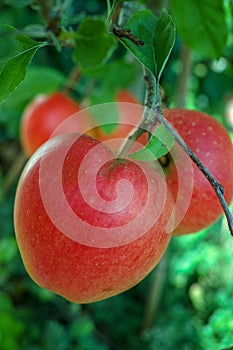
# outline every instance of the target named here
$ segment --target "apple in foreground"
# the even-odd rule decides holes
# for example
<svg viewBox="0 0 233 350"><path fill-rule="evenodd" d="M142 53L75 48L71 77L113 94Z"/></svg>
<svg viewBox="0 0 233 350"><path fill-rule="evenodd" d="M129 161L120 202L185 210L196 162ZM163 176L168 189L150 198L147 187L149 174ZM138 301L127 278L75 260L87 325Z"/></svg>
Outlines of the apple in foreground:
<svg viewBox="0 0 233 350"><path fill-rule="evenodd" d="M224 195L228 205L233 197L233 145L227 130L216 120L212 117L200 111L181 109L165 109L163 112L165 117L173 126L181 136L186 143L212 174L224 187ZM193 164L193 190L191 200L187 211L181 222L175 229L173 233L176 235L180 235L199 231L214 223L223 213L223 211L216 194L209 182L194 162ZM165 170L168 184L175 198L176 198L179 186L183 186L191 180L187 177L182 179L182 183L178 183L176 167L171 157L170 162ZM179 152L176 144L173 152ZM183 202L187 201L187 197L183 197Z"/></svg>
<svg viewBox="0 0 233 350"><path fill-rule="evenodd" d="M15 199L14 218L15 232L19 248L26 270L34 281L39 285L58 294L75 303L89 303L110 297L131 288L145 277L159 261L167 247L171 237L166 231L167 224L170 219L174 201L171 192L167 190L162 171L152 168L148 164L127 160L114 159L113 152L102 143L86 135L72 134L64 134L54 137L37 150L28 162L20 178Z"/></svg>

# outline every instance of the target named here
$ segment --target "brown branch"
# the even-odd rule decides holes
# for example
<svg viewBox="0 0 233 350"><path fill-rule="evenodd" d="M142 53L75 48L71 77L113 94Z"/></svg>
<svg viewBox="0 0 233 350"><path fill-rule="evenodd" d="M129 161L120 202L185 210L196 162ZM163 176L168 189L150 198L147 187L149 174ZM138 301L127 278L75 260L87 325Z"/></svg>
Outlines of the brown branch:
<svg viewBox="0 0 233 350"><path fill-rule="evenodd" d="M144 45L144 42L140 39L137 38L133 35L132 35L130 30L129 29L125 30L114 26L112 29L113 34L115 34L119 39L124 38L126 38L131 41L135 44L140 47Z"/></svg>
<svg viewBox="0 0 233 350"><path fill-rule="evenodd" d="M123 27L127 26L127 23L130 17L134 11L137 5L133 2L119 2L116 7L114 13L112 14L111 23L110 29L115 36L119 39L125 38L129 40L135 44L136 45L140 47L144 45L144 41L139 38L137 38L131 33L130 29L123 29Z"/></svg>
<svg viewBox="0 0 233 350"><path fill-rule="evenodd" d="M80 78L82 73L79 67L75 65L71 71L67 81L64 86L62 90L65 94L68 94L73 90L74 86Z"/></svg>
<svg viewBox="0 0 233 350"><path fill-rule="evenodd" d="M55 36L55 37L59 36L59 35L61 31L60 25L61 17L61 13L57 12L55 15L53 12L54 0L36 0L36 2L39 7L41 15L43 18L46 24L47 28L46 28L48 33L49 32L51 31Z"/></svg>

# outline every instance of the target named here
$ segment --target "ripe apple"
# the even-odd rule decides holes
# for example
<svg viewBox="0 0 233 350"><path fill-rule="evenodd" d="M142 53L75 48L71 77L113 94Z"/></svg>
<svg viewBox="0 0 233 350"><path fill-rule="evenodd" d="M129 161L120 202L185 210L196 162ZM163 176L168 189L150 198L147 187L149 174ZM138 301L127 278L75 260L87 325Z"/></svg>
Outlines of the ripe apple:
<svg viewBox="0 0 233 350"><path fill-rule="evenodd" d="M26 155L31 156L39 146L40 146L50 138L56 128L65 120L75 113L79 112L81 109L80 105L63 93L60 92L56 92L49 95L44 94L36 96L26 108L23 114L21 122L21 129L20 134L22 147L26 154ZM76 119L72 118L61 127L59 129L59 133L74 132L80 132L80 128L85 127L87 131L89 127L88 115L85 121L84 117L80 122L83 125L79 125L77 117Z"/></svg>
<svg viewBox="0 0 233 350"><path fill-rule="evenodd" d="M169 121L181 136L186 143L198 157L206 167L224 187L226 200L229 204L233 197L233 149L232 142L226 129L217 121L212 117L200 111L181 109L164 109L164 117ZM223 213L220 203L214 190L199 168L193 162L193 190L191 200L187 211L181 222L174 230L174 235L179 235L196 232L214 223ZM167 183L176 199L179 186L183 186L190 181L189 177L182 179L182 183L178 183L176 167L172 158L166 169ZM174 145L174 152L178 152L178 146ZM183 196L183 204L188 199ZM182 198L180 203L182 206Z"/></svg>
<svg viewBox="0 0 233 350"><path fill-rule="evenodd" d="M165 232L173 206L173 197L166 185L162 170L141 162L115 159L112 151L102 143L86 135L74 134L63 134L52 138L35 152L28 162L20 178L15 199L14 220L16 237L25 267L31 277L37 284L58 294L75 303L85 303L97 301L120 293L132 287L144 278L160 260L172 236Z"/></svg>

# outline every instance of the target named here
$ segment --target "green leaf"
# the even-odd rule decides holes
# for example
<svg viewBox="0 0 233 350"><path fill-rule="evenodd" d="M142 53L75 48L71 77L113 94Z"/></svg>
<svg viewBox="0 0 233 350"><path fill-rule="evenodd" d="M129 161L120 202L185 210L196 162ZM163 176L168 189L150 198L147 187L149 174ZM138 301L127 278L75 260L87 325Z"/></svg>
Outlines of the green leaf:
<svg viewBox="0 0 233 350"><path fill-rule="evenodd" d="M166 11L163 11L160 18L158 20L157 24L154 38L153 43L155 60L157 67L157 75L156 73L158 80L159 80L169 57L175 42L175 36L176 30L175 25L170 15L168 15Z"/></svg>
<svg viewBox="0 0 233 350"><path fill-rule="evenodd" d="M105 62L112 53L116 46L116 41L114 37L108 33L105 21L101 18L92 18L90 17L83 20L78 29L75 39L76 46L74 52L73 58L75 62L79 65L82 70L92 69L99 66Z"/></svg>
<svg viewBox="0 0 233 350"><path fill-rule="evenodd" d="M36 95L45 93L43 94L51 93L59 89L65 83L66 77L60 71L47 67L34 66L30 66L27 71L25 78L15 91L4 101L0 105L0 122L5 128L9 137L16 137L18 133L19 123L23 111L26 106Z"/></svg>
<svg viewBox="0 0 233 350"><path fill-rule="evenodd" d="M120 2L122 2L122 0L114 0L114 4L113 2L114 6L118 4ZM128 2L133 1L135 0L124 0L124 2Z"/></svg>
<svg viewBox="0 0 233 350"><path fill-rule="evenodd" d="M45 45L44 43L39 43L33 40L25 35L21 34L18 30L11 26L7 25L0 25L0 79L1 83L0 88L0 102L6 99L16 88L25 77L27 67L31 60L34 55L39 48Z"/></svg>
<svg viewBox="0 0 233 350"><path fill-rule="evenodd" d="M103 66L97 68L97 69L89 71L87 75L93 79L98 81L98 89L102 87L106 88L114 92L120 88L126 88L132 84L138 76L139 72L139 68L136 62L129 63L123 58L119 59L116 59L109 62ZM107 100L103 102L109 102Z"/></svg>
<svg viewBox="0 0 233 350"><path fill-rule="evenodd" d="M7 5L9 5L15 8L22 8L33 4L33 0L7 0L3 1Z"/></svg>
<svg viewBox="0 0 233 350"><path fill-rule="evenodd" d="M150 139L150 140L146 146L131 154L128 154L129 157L140 161L149 161L147 162L153 161L167 154L174 144L174 138L166 127L162 125L159 125L155 130Z"/></svg>
<svg viewBox="0 0 233 350"><path fill-rule="evenodd" d="M165 11L162 12L161 17L156 17L150 10L143 10L134 14L127 23L127 29L130 29L131 34L144 42L144 46L137 46L134 42L127 38L121 38L121 42L128 48L143 65L153 73L155 77L159 80L172 49L175 41L175 25L170 15Z"/></svg>
<svg viewBox="0 0 233 350"><path fill-rule="evenodd" d="M110 103L115 101L115 89L109 89L109 86L105 86L101 85L100 89L94 91L90 99L90 104L95 107L89 109L91 115L106 134L110 134L116 129L120 119L118 107L116 103Z"/></svg>
<svg viewBox="0 0 233 350"><path fill-rule="evenodd" d="M130 30L132 35L144 42L143 46L139 47L134 43L130 40L126 38L121 38L120 40L135 56L144 66L154 73L155 73L156 69L156 65L154 57L154 53L153 44L154 34L157 23L157 18L151 11L147 10L143 10L134 14L130 19L127 24L127 28L125 28Z"/></svg>
<svg viewBox="0 0 233 350"><path fill-rule="evenodd" d="M219 58L223 53L226 46L228 34L228 30L226 22L225 13L223 5L223 1L217 0L191 0L189 1L177 0L171 2L171 8L177 27L178 34L182 41L191 49L209 58Z"/></svg>

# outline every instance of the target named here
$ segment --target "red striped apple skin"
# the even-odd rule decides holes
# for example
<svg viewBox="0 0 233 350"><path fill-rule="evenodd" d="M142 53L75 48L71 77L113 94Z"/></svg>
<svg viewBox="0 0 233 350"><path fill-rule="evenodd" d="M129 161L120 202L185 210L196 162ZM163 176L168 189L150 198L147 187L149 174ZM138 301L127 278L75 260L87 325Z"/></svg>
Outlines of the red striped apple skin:
<svg viewBox="0 0 233 350"><path fill-rule="evenodd" d="M186 143L218 181L223 185L225 193L225 198L228 204L232 201L233 195L233 148L231 139L226 129L216 120L212 117L202 112L193 110L181 109L166 109L163 111L165 117L174 127ZM223 211L216 194L213 188L198 167L193 162L193 190L191 200L187 211L181 222L174 230L174 235L179 235L197 232L211 225L223 215ZM179 186L184 186L185 182L189 182L190 178L183 178L182 183L178 184L178 179L175 164L171 161L166 171L167 175L167 183L176 199ZM188 199L184 196L183 200L184 202ZM176 144L173 151L176 152Z"/></svg>
<svg viewBox="0 0 233 350"><path fill-rule="evenodd" d="M98 145L98 151L94 152L87 164L87 169L91 170L100 159L109 158L114 158L113 153L98 141L88 136L81 135L75 142L76 134L57 136L39 149L29 161L24 170L18 185L15 202L14 219L16 237L24 265L28 273L35 282L42 287L52 291L75 303L89 303L110 297L129 289L141 281L156 265L162 257L169 243L171 236L166 230L173 206L173 197L170 191L166 189L166 182L157 171L144 163L138 163L126 160L122 163L113 159L104 164L97 173L96 180L97 188L101 197L105 202L106 208L100 208L106 211L109 203L117 199L116 189L121 179L129 181L133 187L133 195L131 201L122 210L106 214L97 209L89 208L89 204L84 203L78 184L77 175L79 171L86 196L92 198L94 184L89 181L81 167L86 155ZM90 226L108 230L113 227L120 231L126 225L129 236L134 233L130 222L142 214L139 224L144 229L148 221L152 222L147 232L126 244L110 247L96 247L81 243L75 237L70 238L57 228L49 215L42 197L40 184L41 180L40 175L41 163L46 156L49 160L48 164L53 166L66 144L71 145L64 159L62 173L62 186L73 213L80 218L87 224L87 232L77 230L77 237L87 234ZM45 175L49 191L56 181L55 177L51 177L49 169ZM127 201L128 192L121 187L120 196ZM149 194L151 203L146 213L142 215ZM59 219L68 215L68 211L57 211ZM54 193L54 206L60 202ZM150 194L148 188L153 188ZM98 201L92 204L99 205Z"/></svg>

